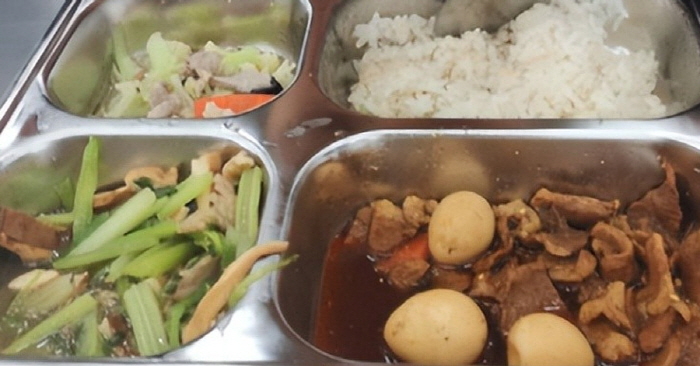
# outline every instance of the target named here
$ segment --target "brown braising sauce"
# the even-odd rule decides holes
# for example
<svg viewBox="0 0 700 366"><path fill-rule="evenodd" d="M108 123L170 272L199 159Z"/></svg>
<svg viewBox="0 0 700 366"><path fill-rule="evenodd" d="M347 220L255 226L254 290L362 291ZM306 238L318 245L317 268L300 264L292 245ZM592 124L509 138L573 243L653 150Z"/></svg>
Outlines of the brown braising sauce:
<svg viewBox="0 0 700 366"><path fill-rule="evenodd" d="M418 289L411 291L401 291L389 285L375 272L372 261L365 247L352 247L344 242L344 236L338 236L332 242L326 254L321 285L321 291L311 339L314 345L320 349L335 356L351 360L377 362L395 362L396 358L391 352L383 338L383 327L390 314L401 304L412 295L426 289ZM487 343L479 364L506 364L505 343L497 333L490 331ZM496 326L492 313L498 309L495 305L475 299L486 316L491 330Z"/></svg>
<svg viewBox="0 0 700 366"><path fill-rule="evenodd" d="M320 297L312 337L313 343L320 349L333 355L347 359L361 361L388 361L388 349L383 339L383 324L396 307L413 294L399 291L381 280L374 270L372 261L367 257L367 249L363 247L353 247L344 243L344 236L339 236L333 240L327 252L324 264Z"/></svg>

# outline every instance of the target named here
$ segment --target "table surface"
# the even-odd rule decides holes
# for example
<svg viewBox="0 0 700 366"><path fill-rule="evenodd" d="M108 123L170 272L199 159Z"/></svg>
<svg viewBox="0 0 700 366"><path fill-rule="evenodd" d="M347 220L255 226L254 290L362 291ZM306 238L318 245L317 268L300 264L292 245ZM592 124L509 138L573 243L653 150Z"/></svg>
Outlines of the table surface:
<svg viewBox="0 0 700 366"><path fill-rule="evenodd" d="M0 104L5 101L10 90L22 70L33 54L65 0L0 0L0 66L2 70L0 74Z"/></svg>

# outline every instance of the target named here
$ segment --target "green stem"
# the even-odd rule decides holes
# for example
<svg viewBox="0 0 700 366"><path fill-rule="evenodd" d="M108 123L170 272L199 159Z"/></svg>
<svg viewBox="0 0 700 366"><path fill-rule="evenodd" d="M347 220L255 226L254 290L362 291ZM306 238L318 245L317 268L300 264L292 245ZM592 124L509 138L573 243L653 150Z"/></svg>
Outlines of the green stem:
<svg viewBox="0 0 700 366"><path fill-rule="evenodd" d="M163 219L171 216L187 203L200 195L210 189L213 180L213 176L211 172L197 175L191 175L181 182L176 187L176 193L170 196L169 198L157 213L157 218Z"/></svg>
<svg viewBox="0 0 700 366"><path fill-rule="evenodd" d="M295 261L298 257L298 255L293 255L277 262L267 264L247 275L235 288L231 293L229 297L228 304L229 308L233 307L244 296L248 289L252 284L268 274L272 272L280 269Z"/></svg>
<svg viewBox="0 0 700 366"><path fill-rule="evenodd" d="M236 248L236 258L255 244L257 238L259 221L259 209L262 187L262 170L257 166L242 173L238 187L238 191L236 205L235 228L237 233L238 241Z"/></svg>
<svg viewBox="0 0 700 366"><path fill-rule="evenodd" d="M189 260L197 251L198 247L191 243L187 242L174 243L176 244L165 243L151 248L134 259L124 267L122 274L139 278L157 277L173 269Z"/></svg>
<svg viewBox="0 0 700 366"><path fill-rule="evenodd" d="M76 185L73 207L73 213L74 217L73 224L73 232L74 244L82 241L86 236L86 230L92 220L93 210L93 197L97 187L98 179L99 154L100 142L96 137L90 137L87 144L84 149L81 166L78 179Z"/></svg>
<svg viewBox="0 0 700 366"><path fill-rule="evenodd" d="M97 228L83 241L76 246L67 256L71 256L86 253L100 248L109 242L123 235L136 227L142 223L152 215L152 206L156 200L155 194L149 189L143 189L114 211L114 213L101 225Z"/></svg>
<svg viewBox="0 0 700 366"><path fill-rule="evenodd" d="M178 348L181 344L180 336L181 330L181 321L186 312L196 305L201 299L207 291L207 284L202 284L197 290L184 299L171 306L168 312L165 324L171 348Z"/></svg>
<svg viewBox="0 0 700 366"><path fill-rule="evenodd" d="M124 307L131 323L139 352L141 356L150 356L160 354L168 350L169 346L158 301L155 294L150 286L145 282L141 282L127 289L123 296Z"/></svg>
<svg viewBox="0 0 700 366"><path fill-rule="evenodd" d="M78 254L58 259L53 264L54 268L59 269L66 269L84 266L110 259L128 253L145 250L158 244L161 239L171 236L176 234L178 225L174 221L168 220L157 223L157 224L131 233L113 240L109 242L100 248L83 254Z"/></svg>
<svg viewBox="0 0 700 366"><path fill-rule="evenodd" d="M66 325L72 324L80 320L89 313L97 310L97 302L90 294L84 294L46 319L18 338L2 351L3 354L15 354L40 341L50 335L57 332Z"/></svg>

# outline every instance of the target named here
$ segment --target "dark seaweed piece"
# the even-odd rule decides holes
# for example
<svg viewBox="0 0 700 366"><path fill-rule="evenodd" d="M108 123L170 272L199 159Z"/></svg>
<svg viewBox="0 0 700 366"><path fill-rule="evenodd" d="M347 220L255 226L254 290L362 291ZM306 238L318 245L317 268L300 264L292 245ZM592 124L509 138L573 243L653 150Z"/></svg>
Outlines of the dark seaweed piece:
<svg viewBox="0 0 700 366"><path fill-rule="evenodd" d="M270 86L263 88L255 89L250 92L253 94L269 94L276 95L282 92L283 91L283 87L282 86L275 78L271 76L271 81Z"/></svg>

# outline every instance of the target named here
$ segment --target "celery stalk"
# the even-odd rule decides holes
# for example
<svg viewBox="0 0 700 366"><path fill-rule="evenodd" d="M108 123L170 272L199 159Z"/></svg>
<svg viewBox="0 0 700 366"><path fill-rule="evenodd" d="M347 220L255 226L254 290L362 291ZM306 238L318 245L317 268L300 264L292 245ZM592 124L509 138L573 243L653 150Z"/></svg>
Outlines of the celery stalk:
<svg viewBox="0 0 700 366"><path fill-rule="evenodd" d="M96 311L97 307L97 302L90 294L84 294L76 299L72 302L44 320L30 330L19 337L1 352L3 354L15 354L32 345L35 344L48 336L59 331L64 326L77 322L91 312Z"/></svg>
<svg viewBox="0 0 700 366"><path fill-rule="evenodd" d="M155 294L150 286L144 282L140 282L126 290L123 297L123 304L131 323L139 352L143 356L150 356L160 354L168 350L169 346L165 329L158 301Z"/></svg>
<svg viewBox="0 0 700 366"><path fill-rule="evenodd" d="M238 187L236 206L235 229L238 235L238 242L236 248L236 257L254 245L257 238L259 219L259 208L262 186L262 171L258 166L243 172Z"/></svg>
<svg viewBox="0 0 700 366"><path fill-rule="evenodd" d="M98 249L82 254L78 254L58 259L53 264L54 268L59 269L65 269L83 266L114 258L127 253L145 250L158 244L161 239L174 235L177 231L177 224L171 220L159 222L160 223L131 233L113 240Z"/></svg>
<svg viewBox="0 0 700 366"><path fill-rule="evenodd" d="M203 284L190 295L170 307L167 314L165 325L168 336L169 343L171 348L178 348L181 344L180 336L181 330L181 321L186 312L198 303L207 291L207 284Z"/></svg>
<svg viewBox="0 0 700 366"><path fill-rule="evenodd" d="M54 187L54 189L59 198L60 202L64 209L68 211L72 211L75 198L75 188L72 181L69 177L67 177Z"/></svg>
<svg viewBox="0 0 700 366"><path fill-rule="evenodd" d="M105 278L105 282L110 283L117 281L121 276L125 267L129 263L141 253L135 252L131 252L126 254L121 255L111 262L108 269L108 274Z"/></svg>
<svg viewBox="0 0 700 366"><path fill-rule="evenodd" d="M228 304L229 308L235 306L245 294L250 286L252 284L271 272L281 269L294 261L298 258L298 255L293 255L277 262L269 263L250 273L239 283L231 293L228 300Z"/></svg>
<svg viewBox="0 0 700 366"><path fill-rule="evenodd" d="M81 166L78 179L76 185L73 207L74 220L73 221L73 232L74 244L82 241L86 236L86 230L92 219L93 211L93 197L97 187L100 143L97 138L90 137L87 144L84 149Z"/></svg>
<svg viewBox="0 0 700 366"><path fill-rule="evenodd" d="M79 333L76 342L75 356L92 357L104 356L102 337L98 329L98 316L97 311L92 311L82 319Z"/></svg>
<svg viewBox="0 0 700 366"><path fill-rule="evenodd" d="M149 189L143 189L114 211L110 217L84 240L77 245L67 256L71 256L86 253L100 248L109 242L123 235L133 229L147 219L152 213L152 206L156 200L155 194Z"/></svg>
<svg viewBox="0 0 700 366"><path fill-rule="evenodd" d="M182 207L187 203L209 189L213 180L213 176L211 172L197 175L191 175L181 182L176 187L176 193L170 196L168 200L157 213L157 218L162 219L169 217Z"/></svg>
<svg viewBox="0 0 700 366"><path fill-rule="evenodd" d="M53 226L66 227L70 226L73 222L74 216L72 212L64 212L66 213L46 214L42 214L36 217L37 220L45 224Z"/></svg>
<svg viewBox="0 0 700 366"><path fill-rule="evenodd" d="M198 250L197 246L188 242L174 243L176 244L166 243L153 247L138 256L124 267L122 274L139 278L156 277L173 269L189 260Z"/></svg>
<svg viewBox="0 0 700 366"><path fill-rule="evenodd" d="M73 274L64 274L49 281L38 288L27 291L21 291L13 300L8 309L8 313L13 313L30 314L34 315L47 313L59 307L69 301L74 294L75 288L73 281Z"/></svg>

